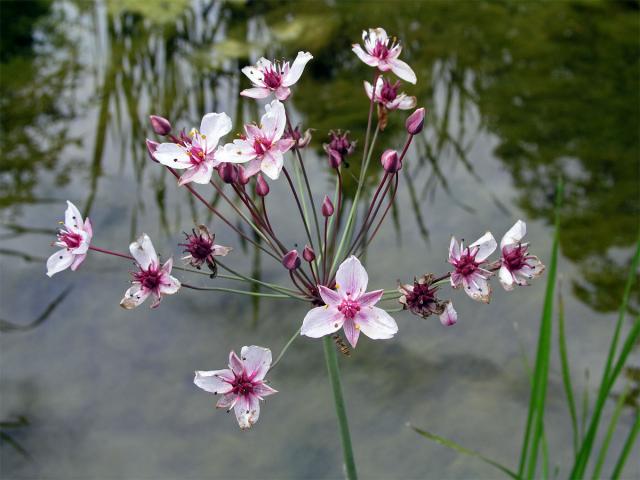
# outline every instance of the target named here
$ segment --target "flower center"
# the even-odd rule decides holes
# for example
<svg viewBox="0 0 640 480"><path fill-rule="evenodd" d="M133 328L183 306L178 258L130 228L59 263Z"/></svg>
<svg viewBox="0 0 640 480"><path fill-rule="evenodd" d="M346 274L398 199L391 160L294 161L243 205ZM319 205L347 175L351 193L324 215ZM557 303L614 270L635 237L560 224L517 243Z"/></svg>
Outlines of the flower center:
<svg viewBox="0 0 640 480"><path fill-rule="evenodd" d="M383 80L383 85L380 92L380 96L383 101L388 102L395 100L397 96L397 92L399 87L399 82L392 84L389 80Z"/></svg>
<svg viewBox="0 0 640 480"><path fill-rule="evenodd" d="M82 236L78 233L66 231L62 231L58 234L58 238L60 242L65 244L68 249L73 249L78 248L81 244L82 240Z"/></svg>
<svg viewBox="0 0 640 480"><path fill-rule="evenodd" d="M205 158L205 154L202 148L198 145L192 145L189 150L190 157L193 164L197 165L203 162Z"/></svg>
<svg viewBox="0 0 640 480"><path fill-rule="evenodd" d="M386 42L384 43L379 40L378 40L373 50L372 55L380 59L386 59L389 53L389 51L387 47Z"/></svg>
<svg viewBox="0 0 640 480"><path fill-rule="evenodd" d="M149 290L156 291L161 283L162 274L159 268L153 265L151 265L147 270L141 269L133 274L134 280L140 283L142 287Z"/></svg>
<svg viewBox="0 0 640 480"><path fill-rule="evenodd" d="M435 296L436 288L432 288L428 285L415 282L414 285L413 291L407 294L407 303L411 306L416 307L420 307L428 305L435 301Z"/></svg>
<svg viewBox="0 0 640 480"><path fill-rule="evenodd" d="M280 87L282 82L282 75L277 67L272 67L266 69L263 74L263 81L266 86L271 89L276 89Z"/></svg>
<svg viewBox="0 0 640 480"><path fill-rule="evenodd" d="M257 138L254 140L254 144L253 146L254 150L257 155L262 155L267 152L271 148L272 144L271 141L265 138Z"/></svg>
<svg viewBox="0 0 640 480"><path fill-rule="evenodd" d="M254 384L244 373L240 376L236 376L232 383L233 388L232 393L239 395L247 395L253 393L254 388Z"/></svg>
<svg viewBox="0 0 640 480"><path fill-rule="evenodd" d="M502 251L502 261L507 267L510 271L516 271L527 265L526 258L528 247L523 245L519 245L515 247L504 247Z"/></svg>
<svg viewBox="0 0 640 480"><path fill-rule="evenodd" d="M474 259L479 249L475 248L471 251L468 246L464 252L459 259L455 263L456 272L466 277L474 273L478 269L479 263Z"/></svg>
<svg viewBox="0 0 640 480"><path fill-rule="evenodd" d="M338 310L343 314L345 318L349 319L353 319L360 310L361 308L358 302L350 299L346 299L338 306Z"/></svg>

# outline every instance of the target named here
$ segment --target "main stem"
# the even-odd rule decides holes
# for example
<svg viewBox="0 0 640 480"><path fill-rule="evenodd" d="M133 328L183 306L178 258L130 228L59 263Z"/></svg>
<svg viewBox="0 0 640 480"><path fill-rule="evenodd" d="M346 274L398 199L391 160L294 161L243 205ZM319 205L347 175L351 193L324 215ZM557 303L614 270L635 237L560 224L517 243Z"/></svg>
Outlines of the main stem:
<svg viewBox="0 0 640 480"><path fill-rule="evenodd" d="M330 381L333 392L336 413L338 420L347 478L349 480L357 480L357 475L356 468L351 441L345 405L343 397L339 369L336 351L331 336L327 335L323 339L324 352Z"/></svg>

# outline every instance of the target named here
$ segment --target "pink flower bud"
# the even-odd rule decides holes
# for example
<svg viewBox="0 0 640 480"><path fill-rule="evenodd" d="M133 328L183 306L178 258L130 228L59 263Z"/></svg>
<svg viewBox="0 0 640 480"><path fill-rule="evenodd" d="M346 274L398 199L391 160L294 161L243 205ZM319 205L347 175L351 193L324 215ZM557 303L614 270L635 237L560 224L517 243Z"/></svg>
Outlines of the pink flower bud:
<svg viewBox="0 0 640 480"><path fill-rule="evenodd" d="M425 108L422 107L415 110L407 119L405 125L408 133L412 135L416 135L423 130L425 115Z"/></svg>
<svg viewBox="0 0 640 480"><path fill-rule="evenodd" d="M305 247L303 251L303 257L305 261L310 262L314 261L316 257L314 250L308 245L305 245Z"/></svg>
<svg viewBox="0 0 640 480"><path fill-rule="evenodd" d="M342 157L339 152L336 151L332 149L328 149L327 151L329 159L329 163L332 168L339 168L342 162Z"/></svg>
<svg viewBox="0 0 640 480"><path fill-rule="evenodd" d="M153 129L157 134L162 136L166 135L170 133L172 129L172 127L169 121L163 117L154 115L150 115L150 121Z"/></svg>
<svg viewBox="0 0 640 480"><path fill-rule="evenodd" d="M295 270L300 266L301 262L296 249L290 251L283 257L282 262L283 266L289 270Z"/></svg>
<svg viewBox="0 0 640 480"><path fill-rule="evenodd" d="M154 154L158 147L159 143L156 142L148 139L145 140L149 156L154 162L159 163L154 157Z"/></svg>
<svg viewBox="0 0 640 480"><path fill-rule="evenodd" d="M258 196L263 197L264 197L269 194L270 190L268 183L266 182L261 174L258 174L256 182L256 192Z"/></svg>
<svg viewBox="0 0 640 480"><path fill-rule="evenodd" d="M236 183L238 180L238 170L235 164L226 162L221 164L218 168L218 172L220 177L225 183L230 184Z"/></svg>
<svg viewBox="0 0 640 480"><path fill-rule="evenodd" d="M246 170L240 165L238 165L238 178L239 182L241 185L245 185L249 183L250 179L251 178L246 175Z"/></svg>
<svg viewBox="0 0 640 480"><path fill-rule="evenodd" d="M381 162L384 169L387 173L396 173L401 169L402 165L401 160L400 160L396 151L391 149L386 149L383 153L381 157Z"/></svg>
<svg viewBox="0 0 640 480"><path fill-rule="evenodd" d="M334 207L330 199L326 194L325 197L323 201L321 210L324 217L329 217L333 215L334 211Z"/></svg>

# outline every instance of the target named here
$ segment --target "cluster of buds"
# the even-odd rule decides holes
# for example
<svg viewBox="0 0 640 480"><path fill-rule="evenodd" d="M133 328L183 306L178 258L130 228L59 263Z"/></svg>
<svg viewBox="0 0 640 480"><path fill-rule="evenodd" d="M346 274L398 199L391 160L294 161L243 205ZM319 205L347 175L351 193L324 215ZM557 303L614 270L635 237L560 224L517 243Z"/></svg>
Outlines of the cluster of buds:
<svg viewBox="0 0 640 480"><path fill-rule="evenodd" d="M497 271L504 289L510 290L541 274L544 265L528 251L528 244L521 242L527 228L520 220L502 237L500 259L490 263L488 258L498 246L489 232L467 247L452 237L449 253L450 272L437 277L429 273L395 289L369 289L369 276L358 258L376 236L397 196L399 175L413 138L424 129L426 109L418 108L406 118L406 139L401 148L385 148L378 163L379 182L361 222L356 209L378 135L371 136L374 106L379 105L376 132L382 131L391 112L416 108L416 98L400 91L400 82L381 77L389 72L415 85L415 72L399 58L402 46L379 28L363 32L364 48L354 44L353 51L366 64L376 69L372 83L364 83L369 102L369 113L356 194L350 208L345 207L342 171L357 146L347 130L331 130L325 148L337 187L333 200L325 194L318 210L302 157L302 150L312 141L311 129L292 128L285 104L312 54L301 51L293 62L262 59L242 70L253 86L240 92L241 96L263 99L273 95L258 123L246 123L233 141L222 141L233 130L232 119L225 112L204 114L199 128L174 134L168 119L155 115L149 117L153 131L167 140L161 143L147 139L146 146L151 159L168 170L188 192L248 244L266 253L287 271L292 285L274 284L235 272L218 259L231 253L231 248L216 244L214 235L204 224L193 228L182 243L184 267L174 267L171 256L162 263L148 235L143 234L128 246L130 255L92 246L93 228L88 217L85 221L70 201L55 245L62 248L47 260L47 274L51 276L65 269L76 270L91 250L134 261L131 283L120 303L126 309L134 309L151 296L154 309L164 297L183 289L220 291L248 295L304 300L311 307L302 320L298 333L309 338L333 337L340 351L350 353L341 335L353 349L363 335L373 340L390 339L398 333L398 326L385 303L399 301L403 308L421 317L437 315L444 326L454 325L458 317L451 300L438 298L444 284L462 288L472 299L487 303L491 292L488 279ZM240 356L231 351L227 370L197 371L193 382L200 388L220 397L217 407L234 410L240 428L250 428L259 418L261 399L277 392L265 382L265 376L274 366L269 348L253 346L243 347ZM286 180L305 235L303 254L285 242L268 215L269 181L276 181L283 175ZM191 285L173 276L174 270L195 273L206 265L213 280L219 267L231 274L217 277L259 285L276 293ZM238 216L234 221L204 198L193 184L211 186ZM297 189L284 161L287 153L302 173Z"/></svg>

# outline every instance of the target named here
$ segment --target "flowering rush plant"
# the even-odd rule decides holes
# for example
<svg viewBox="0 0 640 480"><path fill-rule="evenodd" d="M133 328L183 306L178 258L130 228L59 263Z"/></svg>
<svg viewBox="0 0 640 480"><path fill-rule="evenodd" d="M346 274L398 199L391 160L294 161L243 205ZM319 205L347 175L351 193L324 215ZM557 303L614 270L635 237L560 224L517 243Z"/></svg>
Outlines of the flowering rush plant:
<svg viewBox="0 0 640 480"><path fill-rule="evenodd" d="M297 337L322 338L339 421L347 476L357 477L339 376L337 353L351 355L364 335L369 340L391 340L400 330L390 312L406 311L423 318L438 318L443 326L452 327L458 319L450 296L442 293L446 286L463 291L472 300L487 304L491 296L491 280L495 275L504 289L511 290L540 275L544 267L523 241L527 227L520 219L503 235L497 257L491 258L499 246L490 231L468 245L452 237L448 252L449 272L425 273L394 288L382 289L377 281L371 282L359 258L378 233L399 191L399 172L408 161L412 139L423 131L426 112L422 107L416 109L417 99L401 91L401 81L416 83L416 76L410 66L400 59L403 47L380 27L363 32L363 45L353 44L353 53L373 70L371 81L364 81L363 96L369 100L367 129L361 146L352 140L348 131L332 130L323 146L329 168L335 176L334 192L313 192L303 159L304 149L311 143L311 132L292 127L287 106L307 63L314 58L309 52L299 52L294 62L259 59L255 65L241 69L252 85L239 94L266 102L259 122L235 127L241 133L234 141L227 137L234 129L231 118L224 112L204 114L199 129L175 131L167 118L150 116L152 130L164 141L145 140L150 158L177 178L177 186L185 189L241 238L269 256L287 272L291 284L285 285L265 282L240 273L226 263L233 261L234 251L216 243L218 237L205 225L196 225L178 245L185 251L182 265L175 265L172 257L161 261L149 236L143 233L129 245L129 254L93 246L93 227L70 201L55 245L61 248L46 261L49 277L68 268L75 271L93 251L134 261L135 270L119 305L133 310L151 296L151 308L157 308L163 298L187 289L280 298L306 303L309 309L274 362L269 347L243 346L239 355L231 349L227 369L196 371L194 382L199 388L218 397L217 407L234 411L239 427L247 430L259 420L261 400L278 392L270 385L271 372ZM270 182L284 182L290 192L292 215L299 215L300 244L306 244L301 252L282 241L280 232L269 216ZM389 115L403 115L402 110L414 110L405 118L406 138L401 145L388 145L377 163L372 157ZM204 275L260 286L260 291L191 285L182 278L195 272ZM350 202L343 193L343 177L347 159L359 152L360 161L348 160L358 169L357 188ZM363 214L357 208L370 170L377 172L378 183ZM229 205L235 218L228 218L200 192L212 188Z"/></svg>

